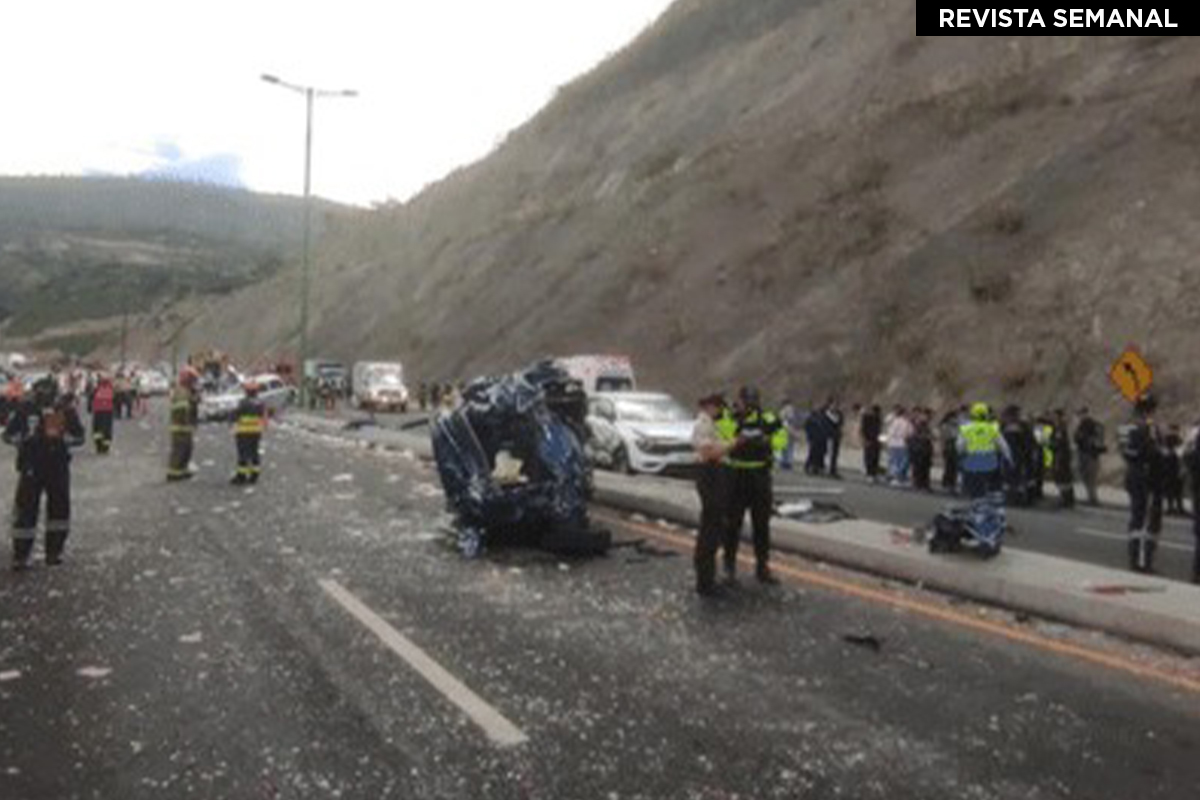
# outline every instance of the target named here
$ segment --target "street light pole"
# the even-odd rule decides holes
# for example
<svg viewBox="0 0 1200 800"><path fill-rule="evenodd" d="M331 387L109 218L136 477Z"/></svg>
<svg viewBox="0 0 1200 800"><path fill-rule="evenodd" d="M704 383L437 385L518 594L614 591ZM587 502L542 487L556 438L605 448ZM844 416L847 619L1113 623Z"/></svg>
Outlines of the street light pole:
<svg viewBox="0 0 1200 800"><path fill-rule="evenodd" d="M308 338L311 273L311 257L310 253L312 204L311 193L311 165L313 130L313 113L314 99L318 97L356 97L358 93L354 90L325 90L289 83L273 75L263 74L261 80L303 94L306 102L306 125L304 179L304 215L299 337L299 348L296 366L300 383L300 401L302 407L307 405L309 392L304 370L308 355Z"/></svg>

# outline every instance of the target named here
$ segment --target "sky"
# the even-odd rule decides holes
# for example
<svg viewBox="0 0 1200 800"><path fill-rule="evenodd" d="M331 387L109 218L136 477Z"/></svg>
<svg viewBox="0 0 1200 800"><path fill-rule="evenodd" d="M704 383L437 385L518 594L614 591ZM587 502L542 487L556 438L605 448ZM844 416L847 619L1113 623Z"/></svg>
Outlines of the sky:
<svg viewBox="0 0 1200 800"><path fill-rule="evenodd" d="M357 98L319 98L314 106L313 194L359 205L405 199L458 166L480 158L551 98L555 90L620 48L665 10L671 0L207 0L39 0L5 4L0 50L0 174L144 174L204 180L261 191L300 194L303 190L305 114L303 95L261 81L264 72L293 83L333 90L354 89Z"/></svg>

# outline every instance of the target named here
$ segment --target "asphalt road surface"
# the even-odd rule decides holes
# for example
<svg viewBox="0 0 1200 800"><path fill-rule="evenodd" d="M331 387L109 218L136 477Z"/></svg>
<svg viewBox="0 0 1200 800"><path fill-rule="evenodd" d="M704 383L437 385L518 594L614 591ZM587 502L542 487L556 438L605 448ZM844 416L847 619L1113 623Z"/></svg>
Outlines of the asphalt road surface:
<svg viewBox="0 0 1200 800"><path fill-rule="evenodd" d="M1086 637L1070 647L1010 624L979 623L984 611L920 597L874 580L779 563L786 585L769 590L745 584L720 601L701 601L692 594L686 531L650 531L597 511L628 544L604 558L567 563L542 553L509 550L466 562L446 544L442 498L430 467L413 459L275 425L267 434L264 481L252 491L231 487L233 440L227 427L205 427L197 443L198 476L186 485L164 483L165 424L118 423L115 454L105 459L81 452L75 463L75 525L65 566L0 574L0 799L179 798L894 798L1195 798L1200 795L1200 669L1195 662ZM11 497L13 474L0 474L0 496Z"/></svg>

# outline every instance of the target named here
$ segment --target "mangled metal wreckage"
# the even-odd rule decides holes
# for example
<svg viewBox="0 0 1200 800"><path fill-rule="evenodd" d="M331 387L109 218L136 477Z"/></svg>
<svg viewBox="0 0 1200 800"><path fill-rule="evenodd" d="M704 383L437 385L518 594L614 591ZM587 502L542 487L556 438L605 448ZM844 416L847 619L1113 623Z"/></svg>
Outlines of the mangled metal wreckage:
<svg viewBox="0 0 1200 800"><path fill-rule="evenodd" d="M432 434L434 454L450 510L454 513L459 545L464 554L474 557L488 547L507 544L535 546L555 552L589 554L605 552L612 541L608 532L591 528L587 505L591 490L591 469L584 451L586 398L580 383L547 361L525 371L502 377L476 379L465 389L460 406L434 420Z"/></svg>

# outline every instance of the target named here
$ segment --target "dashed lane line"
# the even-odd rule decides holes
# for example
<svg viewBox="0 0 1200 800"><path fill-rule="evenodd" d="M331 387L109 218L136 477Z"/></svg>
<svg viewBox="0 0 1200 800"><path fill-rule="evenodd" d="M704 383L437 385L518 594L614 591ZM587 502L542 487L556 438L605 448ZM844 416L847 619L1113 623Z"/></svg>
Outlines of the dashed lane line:
<svg viewBox="0 0 1200 800"><path fill-rule="evenodd" d="M419 647L394 628L335 580L325 579L317 581L322 589L349 614L378 637L384 645L403 660L423 678L471 719L485 734L492 743L500 747L514 747L529 741L526 734L439 664Z"/></svg>

